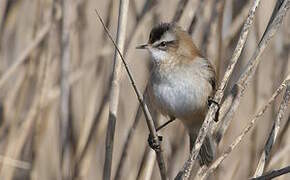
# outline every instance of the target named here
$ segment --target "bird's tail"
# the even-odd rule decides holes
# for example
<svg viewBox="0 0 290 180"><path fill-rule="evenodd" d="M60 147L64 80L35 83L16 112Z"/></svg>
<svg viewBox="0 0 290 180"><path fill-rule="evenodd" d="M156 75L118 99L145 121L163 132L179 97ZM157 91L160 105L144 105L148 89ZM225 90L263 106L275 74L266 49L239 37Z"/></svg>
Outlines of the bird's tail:
<svg viewBox="0 0 290 180"><path fill-rule="evenodd" d="M209 164L213 161L215 153L215 150L212 138L210 137L212 136L207 135L205 138L205 139L202 146L201 147L198 157L200 166L206 165L209 166ZM190 134L190 151L193 148L195 141L197 137L197 134L193 133L195 134Z"/></svg>

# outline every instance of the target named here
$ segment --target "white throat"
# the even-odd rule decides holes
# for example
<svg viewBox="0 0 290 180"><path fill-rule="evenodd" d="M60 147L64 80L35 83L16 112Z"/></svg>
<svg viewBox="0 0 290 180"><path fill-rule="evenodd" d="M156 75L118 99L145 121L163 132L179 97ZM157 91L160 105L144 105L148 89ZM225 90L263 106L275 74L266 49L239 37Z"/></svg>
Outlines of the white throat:
<svg viewBox="0 0 290 180"><path fill-rule="evenodd" d="M167 59L168 61L169 55L167 52L161 50L150 48L149 50L152 56L154 64L155 63L156 63L164 61Z"/></svg>

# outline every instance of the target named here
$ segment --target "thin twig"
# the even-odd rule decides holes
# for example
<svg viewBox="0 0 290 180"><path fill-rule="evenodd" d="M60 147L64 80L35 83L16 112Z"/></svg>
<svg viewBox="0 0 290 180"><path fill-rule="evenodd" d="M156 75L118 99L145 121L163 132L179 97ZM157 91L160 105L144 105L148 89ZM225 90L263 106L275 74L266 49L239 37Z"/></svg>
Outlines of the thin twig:
<svg viewBox="0 0 290 180"><path fill-rule="evenodd" d="M290 83L288 83L287 86L286 91L284 95L282 103L280 105L278 113L276 118L273 124L271 131L269 135L266 143L262 154L259 160L259 162L255 172L254 177L257 177L262 175L264 171L264 169L269 158L271 149L277 138L278 133L280 128L281 121L283 117L288 106L288 104L290 96Z"/></svg>
<svg viewBox="0 0 290 180"><path fill-rule="evenodd" d="M153 143L160 147L160 150L156 150L157 158L158 163L162 179L165 180L166 178L166 174L165 163L162 151L161 145L158 139L157 134L155 127L154 122L150 114L147 106L143 100L143 98L137 87L135 83L135 81L129 68L122 54L117 45L110 34L107 28L105 27L103 22L97 10L96 9L96 13L99 19L107 33L110 39L114 45L123 63L130 80L133 88L135 92L139 102L140 103L145 116L146 121L150 132L150 134L153 138Z"/></svg>
<svg viewBox="0 0 290 180"><path fill-rule="evenodd" d="M110 0L108 4L108 6L106 10L106 14L107 12L105 23L106 27L109 27L111 23L112 19L111 16L112 18L113 9L114 1L112 0ZM102 36L102 40L104 44L107 43L107 39L106 36L107 38L105 31L103 31Z"/></svg>
<svg viewBox="0 0 290 180"><path fill-rule="evenodd" d="M287 85L290 81L290 75L289 75L278 88L273 94L266 104L262 107L254 117L248 124L240 134L233 142L222 154L219 158L217 158L203 175L199 175L203 178L200 179L206 179L221 163L224 159L228 157L228 156L234 149L242 140L247 133L254 127L254 125L259 118L264 114L267 109L273 102L282 91Z"/></svg>
<svg viewBox="0 0 290 180"><path fill-rule="evenodd" d="M265 174L265 175L260 176L255 178L251 178L251 180L269 180L285 174L288 173L290 173L290 166L288 166L286 167L278 170L274 170Z"/></svg>
<svg viewBox="0 0 290 180"><path fill-rule="evenodd" d="M247 38L249 30L253 23L254 16L257 8L260 2L260 0L255 0L252 5L252 6L249 11L248 16L243 26L239 39L231 59L224 76L217 91L215 96L215 100L218 102L220 102L223 96L224 92L224 91L232 73L237 62L239 57L240 57L241 53Z"/></svg>
<svg viewBox="0 0 290 180"><path fill-rule="evenodd" d="M122 172L124 168L124 163L126 159L127 153L127 151L130 145L131 141L132 138L135 131L134 130L137 125L139 121L139 116L141 109L141 107L139 106L134 122L127 137L124 147L122 151L121 158L119 162L115 179L120 179L118 178L122 177ZM141 13L142 16L138 16L138 20L135 24L131 34L132 34L129 39L127 45L125 49L124 56L126 57L128 46L129 48L132 41L139 33L137 33L139 29L143 23L146 18L146 13ZM184 10L184 9L188 3L188 0L181 0L178 4L172 22L178 22L181 18L183 14ZM144 9L148 8L147 13L149 15L151 15L150 11L151 11L154 5L152 1L148 1L148 3L152 3L152 5L147 5L147 3L144 4L142 12L144 12ZM156 131L158 131L165 126L171 122L175 120L173 119L172 119L167 122L159 127L156 128Z"/></svg>
<svg viewBox="0 0 290 180"><path fill-rule="evenodd" d="M257 48L251 57L245 69L235 85L233 87L230 94L226 97L224 103L222 104L222 108L226 109L225 115L221 114L221 116L225 116L224 117L221 123L220 121L220 126L215 129L215 137L219 137L217 139L217 144L223 136L227 129L234 114L238 107L240 100L249 81L253 75L260 61L260 56L266 47L269 41L275 34L281 25L284 17L289 7L289 0L285 0L283 4L280 8L272 22L268 22L271 23L265 31L263 38L260 41ZM274 16L277 13L273 13Z"/></svg>
<svg viewBox="0 0 290 180"><path fill-rule="evenodd" d="M243 95L245 89L250 78L252 77L259 62L259 58L261 54L265 48L270 39L272 38L282 23L283 18L285 15L289 7L289 2L290 1L286 0L280 8L276 15L276 13L272 13L277 16L272 21L268 22L271 23L265 31L263 38L264 39L261 39L259 44L256 50L250 60L241 76L238 81L234 86L231 91L230 95L226 97L226 99L223 104L221 108L229 109L226 113L224 118L219 127L215 129L214 135L217 139L216 138L216 143L218 144L227 129L235 111L237 110L240 100Z"/></svg>
<svg viewBox="0 0 290 180"><path fill-rule="evenodd" d="M110 91L110 95L109 110L108 124L107 128L106 141L106 147L105 160L103 174L103 179L106 180L110 180L111 178L111 172L113 156L113 148L114 142L115 128L117 117L119 98L120 85L121 73L122 75L121 62L118 55L117 57L117 51L115 51L114 58L113 77L112 82L112 86ZM127 22L128 9L129 5L129 0L122 0L120 1L119 10L119 15L117 33L117 45L120 49L120 53L123 52L124 48L126 34ZM102 23L105 28L105 25L102 21ZM97 14L99 18L101 17Z"/></svg>

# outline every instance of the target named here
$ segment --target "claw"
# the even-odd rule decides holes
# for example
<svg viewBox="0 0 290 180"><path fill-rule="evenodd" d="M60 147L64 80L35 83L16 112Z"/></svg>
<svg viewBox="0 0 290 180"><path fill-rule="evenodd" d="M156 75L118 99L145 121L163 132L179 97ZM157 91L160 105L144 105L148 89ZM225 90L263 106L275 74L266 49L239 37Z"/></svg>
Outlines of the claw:
<svg viewBox="0 0 290 180"><path fill-rule="evenodd" d="M151 148L156 151L160 151L160 144L154 140L152 136L151 137L150 133L147 140L150 147ZM162 136L158 136L158 140L161 141L163 140L163 137Z"/></svg>
<svg viewBox="0 0 290 180"><path fill-rule="evenodd" d="M216 123L218 120L218 119L220 107L219 103L214 100L211 98L209 98L208 101L208 106L210 107L211 104L216 104L218 107L218 109L215 116L215 119L214 119Z"/></svg>

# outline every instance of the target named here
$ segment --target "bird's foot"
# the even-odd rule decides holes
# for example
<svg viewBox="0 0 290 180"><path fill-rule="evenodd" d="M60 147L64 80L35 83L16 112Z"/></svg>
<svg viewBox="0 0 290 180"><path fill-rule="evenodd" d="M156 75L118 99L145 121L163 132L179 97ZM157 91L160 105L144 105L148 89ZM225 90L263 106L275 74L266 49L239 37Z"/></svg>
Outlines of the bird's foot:
<svg viewBox="0 0 290 180"><path fill-rule="evenodd" d="M156 151L160 151L160 143L163 139L163 137L162 136L158 136L158 139L159 143L158 141L157 143L156 140L154 140L152 136L149 134L148 139L149 140L147 140L149 145L152 149Z"/></svg>
<svg viewBox="0 0 290 180"><path fill-rule="evenodd" d="M214 100L215 99L209 98L208 101L208 107L212 106L210 105L213 104L217 105L218 109L215 116L215 119L214 119L216 123L218 120L218 119L220 107L219 103Z"/></svg>

